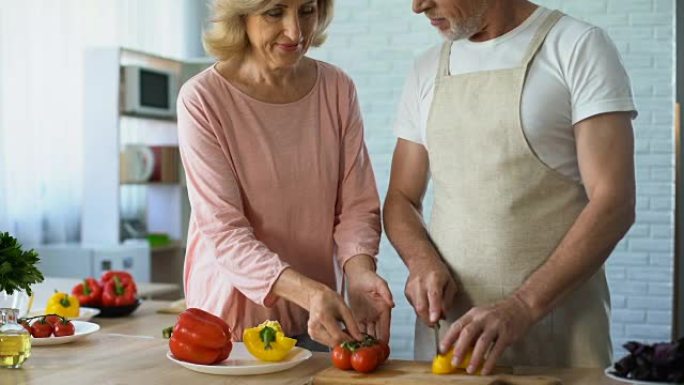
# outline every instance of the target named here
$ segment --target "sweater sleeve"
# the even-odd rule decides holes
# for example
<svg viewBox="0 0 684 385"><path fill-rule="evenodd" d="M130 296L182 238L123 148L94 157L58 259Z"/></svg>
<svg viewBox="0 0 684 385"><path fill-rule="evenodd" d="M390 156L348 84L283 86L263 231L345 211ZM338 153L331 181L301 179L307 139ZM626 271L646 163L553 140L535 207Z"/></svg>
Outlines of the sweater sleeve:
<svg viewBox="0 0 684 385"><path fill-rule="evenodd" d="M192 212L192 218L201 235L211 247L218 268L220 268L229 282L253 302L268 307L272 306L277 298L272 292L273 286L283 271L289 266L265 245L255 237L253 229L244 213L241 194L227 147L222 145L217 134L220 126L209 118L206 105L191 87L184 87L179 97L177 105L180 152L186 175L188 191Z"/></svg>
<svg viewBox="0 0 684 385"><path fill-rule="evenodd" d="M378 252L381 231L380 218L380 204L372 167L364 139L363 125L355 87L349 79L348 87L339 87L343 90L348 88L348 94L340 98L348 103L339 110L345 115L341 117L342 131L340 170L340 178L335 220L334 237L339 265L343 267L350 258L360 254L365 254L375 257Z"/></svg>

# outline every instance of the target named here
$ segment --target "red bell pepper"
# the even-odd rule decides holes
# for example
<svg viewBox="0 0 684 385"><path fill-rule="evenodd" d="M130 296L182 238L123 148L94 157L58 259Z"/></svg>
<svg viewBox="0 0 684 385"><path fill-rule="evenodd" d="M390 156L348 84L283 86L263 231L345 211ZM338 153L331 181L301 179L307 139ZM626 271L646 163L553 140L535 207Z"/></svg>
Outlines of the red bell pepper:
<svg viewBox="0 0 684 385"><path fill-rule="evenodd" d="M131 281L122 281L117 275L114 278L106 283L104 287L104 291L102 297L102 306L108 307L132 305L136 302L136 289L135 284Z"/></svg>
<svg viewBox="0 0 684 385"><path fill-rule="evenodd" d="M229 326L221 319L201 309L191 308L180 314L169 341L169 347L172 353L177 359L198 364L209 365L218 363L228 358L232 349L231 334Z"/></svg>
<svg viewBox="0 0 684 385"><path fill-rule="evenodd" d="M115 277L119 277L122 283L125 282L135 282L131 274L125 271L121 271L109 270L110 271L105 271L102 275L100 279L100 284L103 288L107 282L111 281Z"/></svg>
<svg viewBox="0 0 684 385"><path fill-rule="evenodd" d="M103 289L95 279L91 277L88 277L82 282L72 288L72 294L78 299L81 306L98 306L101 301L102 293Z"/></svg>

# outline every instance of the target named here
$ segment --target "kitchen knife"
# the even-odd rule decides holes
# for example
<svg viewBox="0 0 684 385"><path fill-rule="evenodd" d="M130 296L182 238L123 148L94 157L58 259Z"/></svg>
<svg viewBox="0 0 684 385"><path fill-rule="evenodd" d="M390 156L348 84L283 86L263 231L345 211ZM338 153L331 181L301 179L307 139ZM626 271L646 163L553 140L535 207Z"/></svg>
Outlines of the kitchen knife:
<svg viewBox="0 0 684 385"><path fill-rule="evenodd" d="M440 325L438 320L433 327L434 332L435 348L435 355L439 355L440 354L439 345L439 331Z"/></svg>

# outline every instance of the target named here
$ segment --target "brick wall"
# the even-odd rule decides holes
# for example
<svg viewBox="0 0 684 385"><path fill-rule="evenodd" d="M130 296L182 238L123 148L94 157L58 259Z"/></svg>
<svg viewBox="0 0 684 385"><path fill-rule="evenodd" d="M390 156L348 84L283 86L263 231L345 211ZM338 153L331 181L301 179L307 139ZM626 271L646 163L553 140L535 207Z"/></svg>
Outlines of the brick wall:
<svg viewBox="0 0 684 385"><path fill-rule="evenodd" d="M539 4L558 9L606 29L618 46L631 77L640 116L635 123L638 194L637 222L610 258L607 268L613 299L612 333L617 355L621 355L620 345L627 339L649 340L665 340L670 338L672 311L674 176L673 112L672 107L674 96L674 0L538 0ZM425 17L412 14L409 1L383 0L337 0L335 19L330 29L330 39L324 46L313 51L312 56L331 62L345 69L356 82L366 125L366 139L371 154L381 197L386 193L392 151L395 142L392 127L397 102L412 59L427 47L440 42L440 38L427 23ZM383 238L379 271L390 283L397 305L393 313L391 346L395 357L411 358L412 354L414 314L403 294L407 271L387 240Z"/></svg>

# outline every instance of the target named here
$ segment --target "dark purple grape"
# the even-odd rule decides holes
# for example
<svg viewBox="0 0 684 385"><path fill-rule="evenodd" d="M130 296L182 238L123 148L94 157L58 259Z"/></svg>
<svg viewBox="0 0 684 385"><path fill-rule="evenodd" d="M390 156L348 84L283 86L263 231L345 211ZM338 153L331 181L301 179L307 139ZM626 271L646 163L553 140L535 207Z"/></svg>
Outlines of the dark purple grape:
<svg viewBox="0 0 684 385"><path fill-rule="evenodd" d="M619 361L615 364L614 369L619 375L623 377L627 377L628 373L632 371L636 366L636 360L634 356L630 355L624 357Z"/></svg>
<svg viewBox="0 0 684 385"><path fill-rule="evenodd" d="M670 343L660 343L649 345L633 341L626 343L623 347L630 353L618 361L614 366L615 374L622 377L636 380L647 381L664 381L677 383L684 382L684 337L677 341Z"/></svg>

